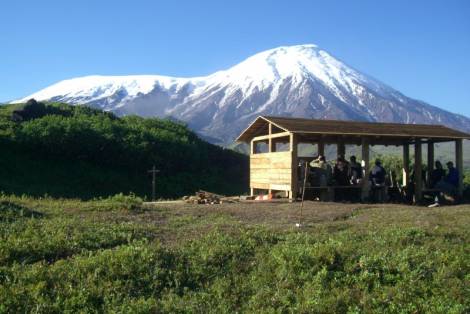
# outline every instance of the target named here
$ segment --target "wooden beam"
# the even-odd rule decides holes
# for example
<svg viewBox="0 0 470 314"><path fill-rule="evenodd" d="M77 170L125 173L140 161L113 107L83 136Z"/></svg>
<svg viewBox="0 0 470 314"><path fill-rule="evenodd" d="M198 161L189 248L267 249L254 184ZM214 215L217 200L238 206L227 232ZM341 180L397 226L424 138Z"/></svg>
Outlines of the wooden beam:
<svg viewBox="0 0 470 314"><path fill-rule="evenodd" d="M364 200L368 197L370 189L369 177L370 169L370 161L369 146L369 142L367 138L362 138L361 141L361 147L362 151L361 156L364 166L364 171L362 185L362 200Z"/></svg>
<svg viewBox="0 0 470 314"><path fill-rule="evenodd" d="M252 156L255 152L255 145L254 141L255 142L253 138L250 143L250 153Z"/></svg>
<svg viewBox="0 0 470 314"><path fill-rule="evenodd" d="M271 138L288 137L288 136L293 133L287 132L283 132L279 133L275 133L271 135L266 135L254 137L252 140L255 141L259 141L268 140Z"/></svg>
<svg viewBox="0 0 470 314"><path fill-rule="evenodd" d="M289 137L290 141L291 164L291 189L289 192L289 200L294 202L297 194L298 187L298 183L297 166L298 162L297 153L298 155L297 149L297 145L298 139L295 133L290 133Z"/></svg>
<svg viewBox="0 0 470 314"><path fill-rule="evenodd" d="M431 182L430 183L431 174L434 168L434 144L432 141L428 141L427 146L427 183L429 187Z"/></svg>
<svg viewBox="0 0 470 314"><path fill-rule="evenodd" d="M269 135L268 140L268 152L270 153L275 151L275 149L273 149L273 143L272 132L272 128L273 126L271 122L270 122L268 126L269 133L267 134Z"/></svg>
<svg viewBox="0 0 470 314"><path fill-rule="evenodd" d="M422 179L422 146L421 142L418 138L415 143L415 159L414 170L415 196L415 203L420 203L422 199L423 180Z"/></svg>
<svg viewBox="0 0 470 314"><path fill-rule="evenodd" d="M322 138L318 143L317 146L318 144L318 152L317 150L318 155L326 156L325 155L325 144Z"/></svg>
<svg viewBox="0 0 470 314"><path fill-rule="evenodd" d="M402 170L403 172L402 179L403 177L402 185L404 186L408 186L409 184L410 177L409 164L410 159L409 148L409 144L405 143L407 144L403 144L403 166Z"/></svg>
<svg viewBox="0 0 470 314"><path fill-rule="evenodd" d="M338 157L341 156L344 158L345 158L345 143L342 141L341 141L337 143L337 155Z"/></svg>
<svg viewBox="0 0 470 314"><path fill-rule="evenodd" d="M463 195L463 139L459 139L455 141L455 151L456 169L458 170L459 174L458 191L458 195L461 196Z"/></svg>

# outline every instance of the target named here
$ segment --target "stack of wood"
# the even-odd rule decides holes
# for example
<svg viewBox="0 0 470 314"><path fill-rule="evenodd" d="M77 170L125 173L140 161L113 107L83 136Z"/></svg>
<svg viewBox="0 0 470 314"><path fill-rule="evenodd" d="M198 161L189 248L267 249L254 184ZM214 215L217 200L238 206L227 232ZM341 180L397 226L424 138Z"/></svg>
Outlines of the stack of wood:
<svg viewBox="0 0 470 314"><path fill-rule="evenodd" d="M209 204L214 205L212 204L232 203L236 202L238 198L228 197L209 192L200 190L201 191L196 192L195 195L191 196L184 196L183 199L186 203L195 204Z"/></svg>

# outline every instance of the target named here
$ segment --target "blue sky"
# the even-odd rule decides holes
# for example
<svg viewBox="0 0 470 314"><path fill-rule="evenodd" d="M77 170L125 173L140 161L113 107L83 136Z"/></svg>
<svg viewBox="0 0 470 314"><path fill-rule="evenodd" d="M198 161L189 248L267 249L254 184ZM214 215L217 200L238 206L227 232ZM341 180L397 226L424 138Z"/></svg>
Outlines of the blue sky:
<svg viewBox="0 0 470 314"><path fill-rule="evenodd" d="M154 74L181 76L205 75L229 67L258 52L278 46L309 43L318 45L349 65L382 81L409 96L457 113L470 117L470 1L463 0L431 1L274 1L259 0L245 1L140 1L36 1L4 0L0 6L0 102L25 96L60 80L84 75L99 74L105 75Z"/></svg>

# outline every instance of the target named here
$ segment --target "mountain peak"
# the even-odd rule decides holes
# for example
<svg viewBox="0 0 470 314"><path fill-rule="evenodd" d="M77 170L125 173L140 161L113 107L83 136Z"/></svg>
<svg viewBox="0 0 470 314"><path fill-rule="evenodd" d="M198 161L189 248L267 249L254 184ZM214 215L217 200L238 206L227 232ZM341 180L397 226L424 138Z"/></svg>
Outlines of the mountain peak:
<svg viewBox="0 0 470 314"><path fill-rule="evenodd" d="M310 70L315 66L319 67L325 57L332 57L325 52L321 50L315 45L311 44L305 45L283 46L258 53L250 57L224 72L232 73L236 76L236 72L241 72L237 75L249 75L253 77L262 77L269 80L284 78L303 72Z"/></svg>
<svg viewBox="0 0 470 314"><path fill-rule="evenodd" d="M350 67L314 44L283 46L257 53L232 67L205 77L181 78L153 75L113 76L88 76L60 82L25 98L21 102L29 99L61 101L73 104L85 104L114 112L121 115L130 114L149 116L171 117L187 122L190 127L204 137L214 142L229 144L257 115L273 115L323 119L377 121L383 122L424 123L442 124L468 131L470 130L470 119L450 113L422 102L407 97L377 80L371 78Z"/></svg>
<svg viewBox="0 0 470 314"><path fill-rule="evenodd" d="M217 72L214 79L219 82L226 82L239 87L244 94L249 93L254 89L262 90L273 86L278 85L287 80L291 80L295 85L306 80L314 80L319 82L327 88L334 92L338 97L344 100L340 89L354 92L357 84L374 85L373 81L335 58L325 51L313 44L304 44L306 45L283 46L258 53L250 57L226 71Z"/></svg>
<svg viewBox="0 0 470 314"><path fill-rule="evenodd" d="M266 50L260 53L277 53L302 52L308 52L314 50L320 50L320 49L317 45L313 44L298 44L300 45L281 46L274 48Z"/></svg>

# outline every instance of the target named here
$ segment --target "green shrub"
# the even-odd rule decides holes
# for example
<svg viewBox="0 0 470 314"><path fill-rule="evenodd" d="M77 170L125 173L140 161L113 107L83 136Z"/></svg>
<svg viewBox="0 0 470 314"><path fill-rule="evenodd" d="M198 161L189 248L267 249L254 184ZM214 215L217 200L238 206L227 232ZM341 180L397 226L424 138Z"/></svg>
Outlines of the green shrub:
<svg viewBox="0 0 470 314"><path fill-rule="evenodd" d="M0 107L0 147L9 153L0 155L0 191L11 193L41 196L46 193L56 197L77 197L89 199L96 197L106 197L119 193L133 192L141 197L150 194L150 177L147 171L154 165L160 170L157 180L157 197L172 198L193 193L199 189L208 190L223 194L238 194L246 189L248 178L248 157L239 153L210 144L200 139L183 124L165 119L149 118L130 116L119 118L112 114L87 107L53 103L47 104L37 103L33 105L8 105ZM14 113L22 114L23 118L13 123L10 116Z"/></svg>
<svg viewBox="0 0 470 314"><path fill-rule="evenodd" d="M0 221L0 313L23 312L53 313L74 312L89 312L234 313L292 313L466 313L470 308L470 297L468 286L470 269L468 244L470 240L468 206L428 209L411 208L364 208L348 220L321 222L301 229L279 229L255 225L249 226L233 225L232 212L218 211L214 208L194 209L191 217L186 209L174 213L160 209L141 211L129 210L123 207L140 201L137 197L121 195L87 202L76 200L31 199L1 195L1 204L14 214ZM173 236L180 228L186 240L177 242ZM16 215L27 208L42 215ZM173 215L179 219L180 224L164 223ZM204 219L197 218L204 211L213 212ZM215 212L223 219L213 220Z"/></svg>
<svg viewBox="0 0 470 314"><path fill-rule="evenodd" d="M131 210L129 211L141 210L142 208L143 199L139 197L132 193L128 195L124 195L123 193L121 193L102 199L95 199L92 203L91 209L96 210Z"/></svg>
<svg viewBox="0 0 470 314"><path fill-rule="evenodd" d="M22 218L26 217L31 218L38 218L42 217L42 213L32 210L20 205L6 201L0 201L0 222L5 221L13 221Z"/></svg>

